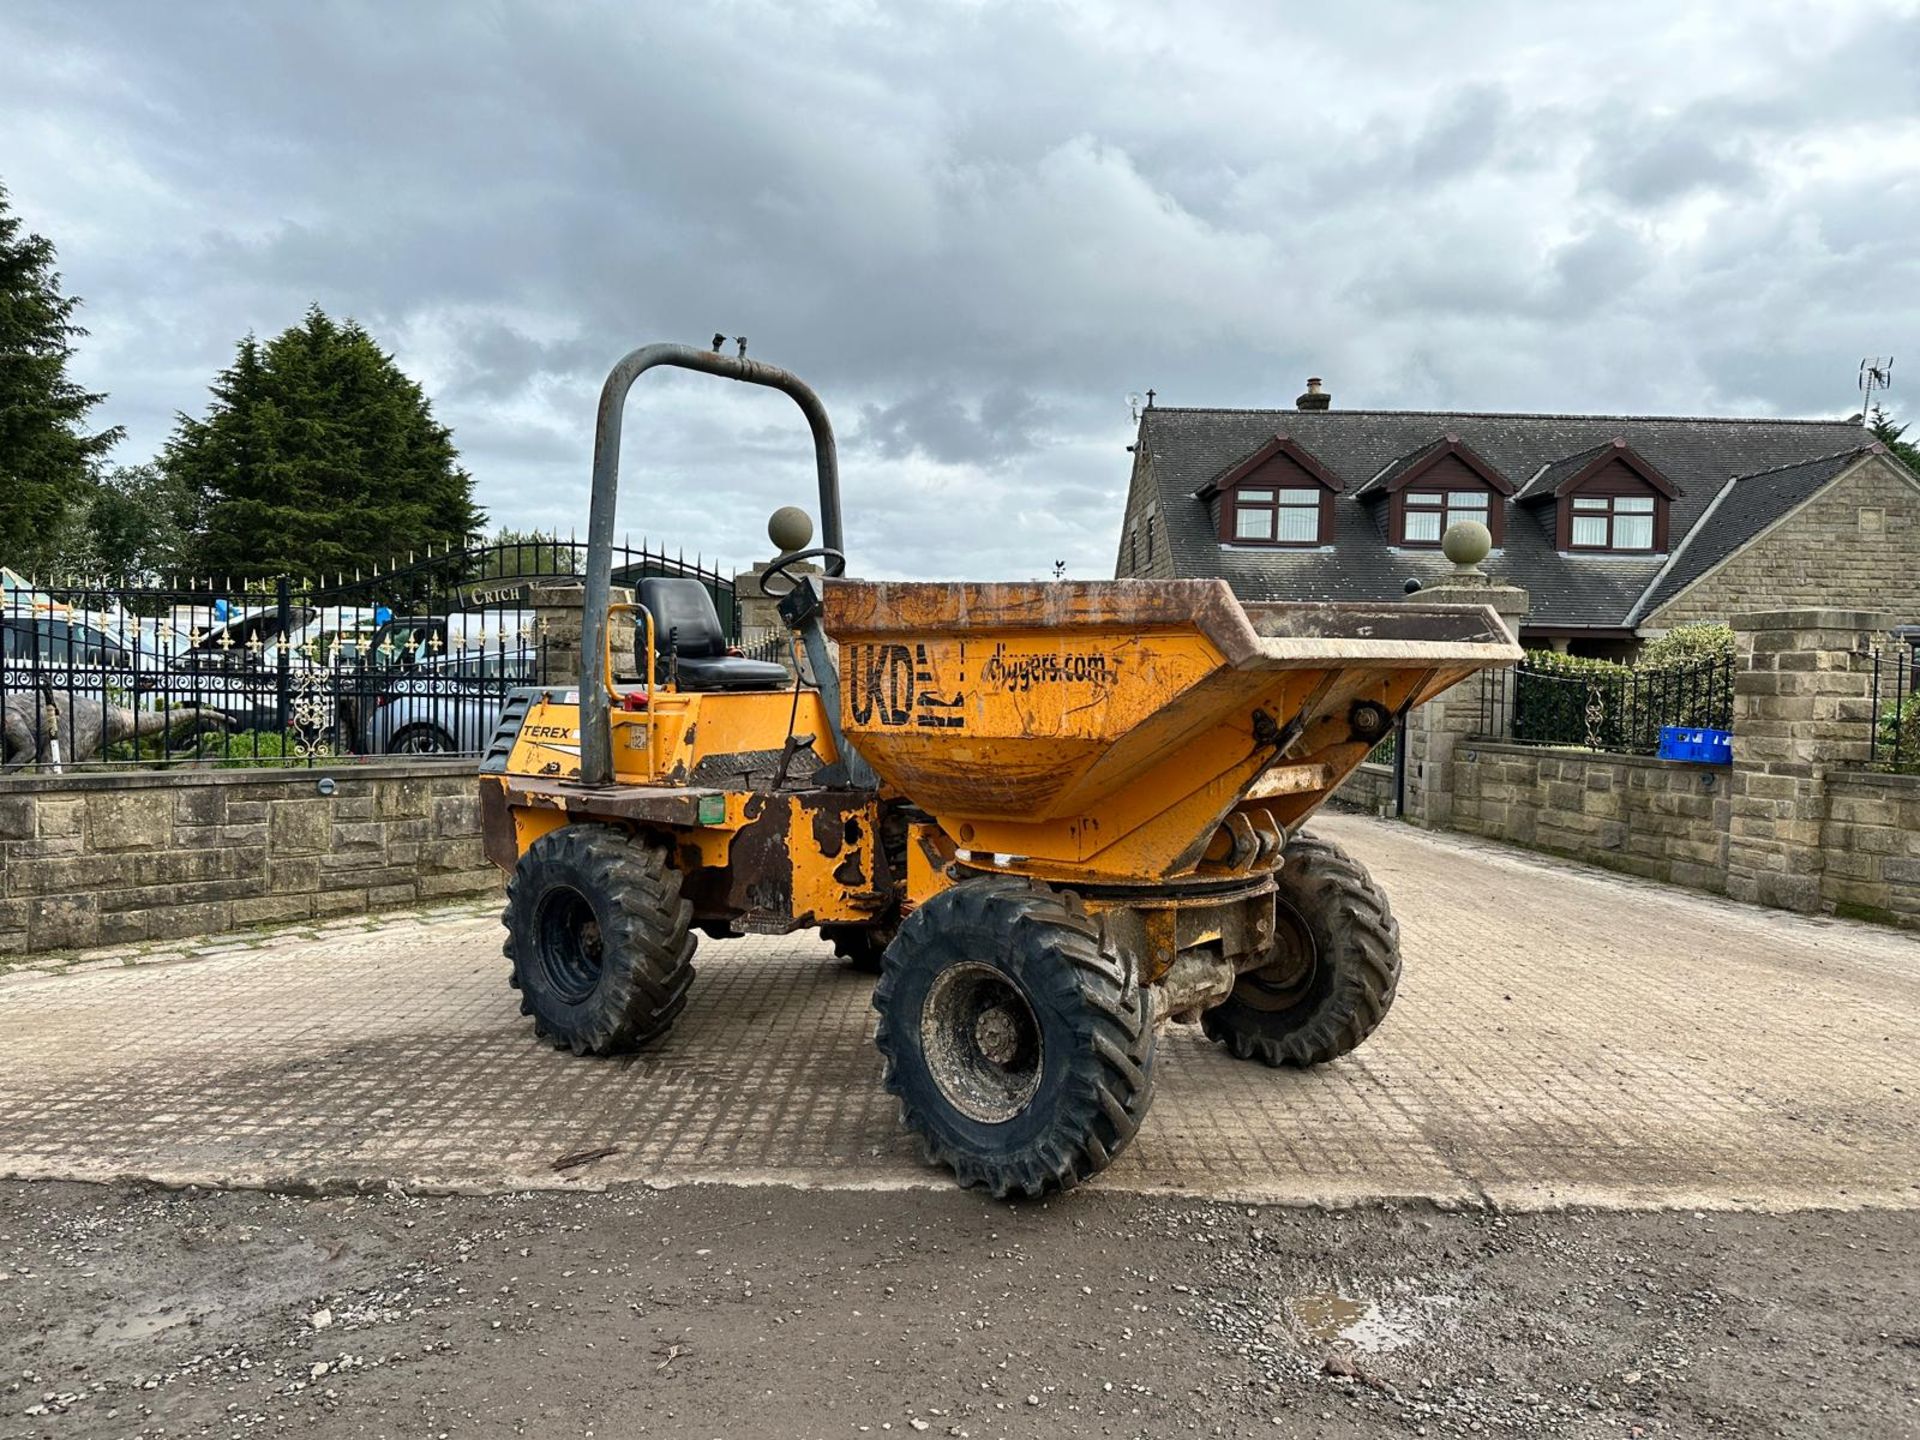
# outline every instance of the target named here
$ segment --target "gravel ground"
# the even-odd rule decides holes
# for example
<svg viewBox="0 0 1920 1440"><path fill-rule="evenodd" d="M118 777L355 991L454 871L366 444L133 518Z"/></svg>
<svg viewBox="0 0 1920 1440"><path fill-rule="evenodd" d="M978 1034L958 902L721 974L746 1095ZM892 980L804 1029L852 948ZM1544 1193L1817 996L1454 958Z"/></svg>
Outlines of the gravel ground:
<svg viewBox="0 0 1920 1440"><path fill-rule="evenodd" d="M465 1197L300 1198L262 1193L12 1183L0 1185L0 1435L626 1436L1103 1435L1903 1436L1920 1434L1920 1223L1915 1212L1501 1214L1416 1207L1337 1210L1209 1205L1087 1191L1048 1204L1006 1208L957 1191L864 1192L716 1186Z"/></svg>

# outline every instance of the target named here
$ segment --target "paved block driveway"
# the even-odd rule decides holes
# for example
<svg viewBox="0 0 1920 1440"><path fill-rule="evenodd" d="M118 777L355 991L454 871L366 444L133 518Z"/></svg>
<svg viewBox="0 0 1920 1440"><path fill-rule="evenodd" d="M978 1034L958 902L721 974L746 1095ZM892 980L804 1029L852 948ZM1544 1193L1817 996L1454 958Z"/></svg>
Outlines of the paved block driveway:
<svg viewBox="0 0 1920 1440"><path fill-rule="evenodd" d="M1370 820L1328 816L1319 827L1363 858L1387 888L1403 927L1407 974L1391 1019L1362 1051L1319 1072L1277 1072L1233 1061L1188 1028L1163 1041L1158 1098L1139 1139L1099 1184L1252 1199L1310 1200L1419 1195L1532 1208L1570 1203L1787 1206L1920 1203L1920 941L1894 931L1757 910ZM177 961L0 977L0 1175L477 1188L744 1179L857 1187L946 1183L915 1160L878 1082L866 983L809 938L704 942L690 1008L664 1044L630 1060L581 1060L537 1045L507 986L495 918L472 913L357 924ZM615 1153L556 1172L555 1159L610 1146Z"/></svg>

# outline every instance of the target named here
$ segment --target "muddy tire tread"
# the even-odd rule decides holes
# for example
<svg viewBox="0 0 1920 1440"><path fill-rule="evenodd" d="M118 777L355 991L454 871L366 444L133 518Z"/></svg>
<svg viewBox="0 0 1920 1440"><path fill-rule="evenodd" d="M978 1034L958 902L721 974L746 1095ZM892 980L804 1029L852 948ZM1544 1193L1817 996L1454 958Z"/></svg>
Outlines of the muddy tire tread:
<svg viewBox="0 0 1920 1440"><path fill-rule="evenodd" d="M998 1200L1019 1194L1033 1199L1055 1190L1068 1190L1103 1169L1130 1144L1152 1100L1155 1039L1151 999L1128 964L1104 946L1100 929L1077 896L1015 877L968 880L946 894L959 924L985 927L997 918L1020 943L1030 961L1027 982L1037 989L1050 986L1072 1015L1075 1040L1064 1104L1049 1133L1018 1156L985 1156L946 1141L902 1079L893 1000L902 974L925 937L918 927L907 925L888 950L872 1002L879 1016L875 1039L884 1061L883 1084L899 1100L902 1125L917 1136L926 1162L950 1169L963 1186L985 1189Z"/></svg>
<svg viewBox="0 0 1920 1440"><path fill-rule="evenodd" d="M1311 926L1322 931L1320 964L1333 966L1333 986L1308 1015L1284 1032L1258 1023L1272 1018L1228 1002L1202 1015L1205 1034L1226 1046L1236 1057L1275 1066L1305 1067L1327 1063L1356 1049L1382 1023L1396 996L1401 970L1399 928L1384 893L1365 868L1336 844L1304 832L1290 841L1281 875L1281 894Z"/></svg>
<svg viewBox="0 0 1920 1440"><path fill-rule="evenodd" d="M512 967L509 984L521 994L520 1012L533 1017L537 1036L576 1054L610 1055L640 1047L664 1035L684 1007L693 978L697 938L691 931L693 906L681 896L681 876L668 862L665 850L611 826L584 823L565 826L542 837L529 851L573 867L583 892L605 897L607 920L601 931L607 959L584 1024L564 1032L539 1014L528 991L533 942L519 934L519 922L532 919L530 882L519 866L509 878L503 922L507 932L504 952Z"/></svg>

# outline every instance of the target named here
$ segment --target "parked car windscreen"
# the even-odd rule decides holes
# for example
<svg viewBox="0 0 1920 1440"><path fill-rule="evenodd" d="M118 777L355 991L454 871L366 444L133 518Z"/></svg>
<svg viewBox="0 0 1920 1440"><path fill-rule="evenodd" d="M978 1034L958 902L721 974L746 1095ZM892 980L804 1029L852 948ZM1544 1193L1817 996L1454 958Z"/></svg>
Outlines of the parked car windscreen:
<svg viewBox="0 0 1920 1440"><path fill-rule="evenodd" d="M1 643L6 659L64 666L103 666L125 668L131 665L129 653L98 630L82 623L50 618L37 618L32 620L10 619L0 622Z"/></svg>

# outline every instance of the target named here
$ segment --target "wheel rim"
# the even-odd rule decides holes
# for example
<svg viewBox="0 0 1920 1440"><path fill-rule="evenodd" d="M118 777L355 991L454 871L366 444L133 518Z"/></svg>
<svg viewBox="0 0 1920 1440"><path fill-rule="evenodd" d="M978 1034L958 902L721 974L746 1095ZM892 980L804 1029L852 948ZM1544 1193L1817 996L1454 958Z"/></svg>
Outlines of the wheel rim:
<svg viewBox="0 0 1920 1440"><path fill-rule="evenodd" d="M1304 919L1283 901L1275 904L1275 937L1271 951L1273 958L1265 965L1240 975L1231 998L1259 1011L1275 1012L1288 1010L1300 1003L1312 987L1319 968L1318 948Z"/></svg>
<svg viewBox="0 0 1920 1440"><path fill-rule="evenodd" d="M1004 1123L1021 1114L1037 1092L1042 1072L1043 1044L1039 1024L1023 992L1005 973L987 963L968 962L948 967L936 977L923 1002L920 1021L922 1047L930 1073L943 1097L964 1115L988 1123Z"/></svg>
<svg viewBox="0 0 1920 1440"><path fill-rule="evenodd" d="M555 889L542 901L535 925L540 966L550 991L565 1004L579 1004L590 996L599 982L605 959L605 947L599 924L587 897L575 890L563 887Z"/></svg>
<svg viewBox="0 0 1920 1440"><path fill-rule="evenodd" d="M433 754L444 753L452 748L438 732L427 730L409 730L401 735L394 747L394 753L417 754Z"/></svg>

